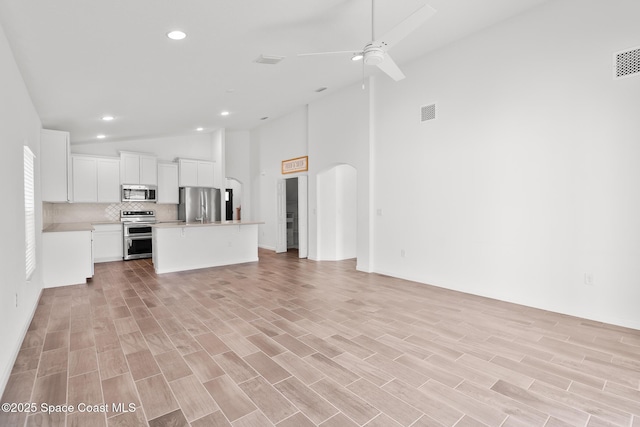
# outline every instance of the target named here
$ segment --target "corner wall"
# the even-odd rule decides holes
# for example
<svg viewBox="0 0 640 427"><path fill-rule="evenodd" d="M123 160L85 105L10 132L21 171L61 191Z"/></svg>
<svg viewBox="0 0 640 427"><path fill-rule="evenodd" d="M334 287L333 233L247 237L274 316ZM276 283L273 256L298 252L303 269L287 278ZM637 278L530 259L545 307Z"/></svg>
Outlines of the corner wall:
<svg viewBox="0 0 640 427"><path fill-rule="evenodd" d="M39 164L41 160L39 156L41 122L33 105L2 28L0 28L0 140L2 155L0 159L0 180L3 184L2 189L3 209L0 209L0 234L2 238L0 246L0 271L2 275L0 282L0 371L0 395L3 393L16 357L38 301L42 286L42 243L41 230L42 220ZM36 246L37 267L29 282L25 278L25 243L23 147L26 143L36 156L35 166Z"/></svg>
<svg viewBox="0 0 640 427"><path fill-rule="evenodd" d="M640 45L640 3L633 0L564 0L550 2L403 67L408 78L398 83L377 77L374 108L376 167L375 207L383 214L374 218L375 266L378 272L479 295L640 329L640 144L637 137L640 133L640 76L617 81L612 79L612 53ZM419 107L433 103L437 104L437 118L431 122L419 123ZM594 285L586 284L585 273L593 276Z"/></svg>

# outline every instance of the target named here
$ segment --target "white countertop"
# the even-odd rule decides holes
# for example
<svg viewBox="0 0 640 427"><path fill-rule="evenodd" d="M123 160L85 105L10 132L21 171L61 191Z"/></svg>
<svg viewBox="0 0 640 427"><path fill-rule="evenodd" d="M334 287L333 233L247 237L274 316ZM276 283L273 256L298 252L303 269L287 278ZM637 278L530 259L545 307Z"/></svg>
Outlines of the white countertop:
<svg viewBox="0 0 640 427"><path fill-rule="evenodd" d="M85 231L93 231L94 229L92 223L84 222L80 222L76 223L55 223L48 226L43 229L43 233L56 232L62 232Z"/></svg>
<svg viewBox="0 0 640 427"><path fill-rule="evenodd" d="M201 223L197 222L193 223L187 223L183 221L178 221L164 222L153 224L152 227L157 228L169 228L192 227L207 227L216 226L249 225L264 224L263 221L235 221L218 221L206 223Z"/></svg>

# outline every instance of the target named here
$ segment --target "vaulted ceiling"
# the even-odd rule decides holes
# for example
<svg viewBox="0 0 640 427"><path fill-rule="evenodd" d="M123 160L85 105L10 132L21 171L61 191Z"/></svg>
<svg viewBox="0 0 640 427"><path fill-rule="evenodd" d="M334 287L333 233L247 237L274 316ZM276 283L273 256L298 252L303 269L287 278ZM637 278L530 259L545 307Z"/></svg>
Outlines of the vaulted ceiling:
<svg viewBox="0 0 640 427"><path fill-rule="evenodd" d="M106 135L105 140L123 140L192 133L200 126L205 131L223 127L229 129L250 129L363 78L363 63L351 61L349 55L296 56L300 53L362 49L371 39L371 0L111 0L103 1L71 0L0 0L0 21L44 127L70 131L72 143L95 141L98 134ZM438 11L435 16L389 51L401 69L402 64L549 0L425 0ZM424 0L375 0L375 26L377 35L383 34L425 4ZM260 55L283 56L283 60L275 66L254 62ZM188 36L182 41L169 40L165 35L174 28L184 31ZM364 74L389 78L374 67L365 67ZM115 119L107 123L100 118L111 114ZM221 111L229 111L229 116L220 116ZM325 86L327 91L315 92Z"/></svg>

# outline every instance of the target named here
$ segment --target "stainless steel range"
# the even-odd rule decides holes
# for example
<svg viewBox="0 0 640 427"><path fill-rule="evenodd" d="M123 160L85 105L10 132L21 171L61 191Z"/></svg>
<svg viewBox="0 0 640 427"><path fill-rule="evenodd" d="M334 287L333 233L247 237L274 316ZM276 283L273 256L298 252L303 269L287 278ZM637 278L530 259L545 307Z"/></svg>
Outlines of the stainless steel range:
<svg viewBox="0 0 640 427"><path fill-rule="evenodd" d="M152 255L152 224L156 223L155 211L126 211L122 210L120 216L121 221L123 224L123 230L124 260L138 259L143 258L150 258Z"/></svg>

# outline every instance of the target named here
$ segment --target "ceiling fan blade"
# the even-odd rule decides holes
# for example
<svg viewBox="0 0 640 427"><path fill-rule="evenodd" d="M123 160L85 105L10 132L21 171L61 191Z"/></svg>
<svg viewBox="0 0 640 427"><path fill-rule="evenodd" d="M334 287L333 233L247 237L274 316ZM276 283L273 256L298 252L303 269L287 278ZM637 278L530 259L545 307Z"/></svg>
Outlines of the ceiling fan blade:
<svg viewBox="0 0 640 427"><path fill-rule="evenodd" d="M436 13L435 9L428 5L426 5L417 10L403 21L383 36L377 39L374 43L386 49L388 49L410 34L419 27Z"/></svg>
<svg viewBox="0 0 640 427"><path fill-rule="evenodd" d="M339 51L323 52L309 53L297 54L297 56L307 56L322 55L343 54L347 54L347 53L351 54L362 53L362 49L357 49L353 50Z"/></svg>
<svg viewBox="0 0 640 427"><path fill-rule="evenodd" d="M394 80L397 81L404 79L406 77L397 65L389 55L387 52L384 60L376 66Z"/></svg>

